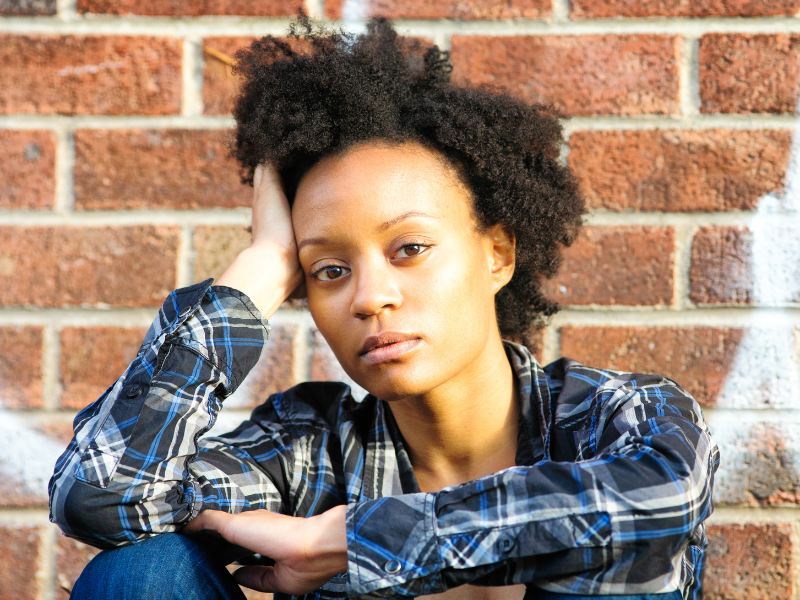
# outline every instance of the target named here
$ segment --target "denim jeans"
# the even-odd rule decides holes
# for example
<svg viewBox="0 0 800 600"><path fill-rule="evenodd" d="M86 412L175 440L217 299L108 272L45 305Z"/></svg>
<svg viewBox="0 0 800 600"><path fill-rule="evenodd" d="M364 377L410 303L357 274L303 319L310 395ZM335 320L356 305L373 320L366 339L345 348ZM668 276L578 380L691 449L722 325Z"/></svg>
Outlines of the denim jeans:
<svg viewBox="0 0 800 600"><path fill-rule="evenodd" d="M200 543L179 534L163 534L133 545L100 553L87 565L74 587L70 599L75 600L245 600L245 596L225 567L216 560ZM548 592L530 587L524 600L585 600L599 598L606 600L680 600L681 596L679 592L643 595L585 596L563 594Z"/></svg>

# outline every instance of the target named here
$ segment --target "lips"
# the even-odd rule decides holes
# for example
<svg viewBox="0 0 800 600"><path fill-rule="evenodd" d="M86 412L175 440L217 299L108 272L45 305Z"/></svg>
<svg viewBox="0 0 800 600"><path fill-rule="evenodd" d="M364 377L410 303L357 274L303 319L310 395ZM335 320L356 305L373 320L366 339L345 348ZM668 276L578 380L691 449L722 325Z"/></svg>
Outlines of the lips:
<svg viewBox="0 0 800 600"><path fill-rule="evenodd" d="M371 364L376 364L397 359L415 348L422 342L421 338L414 334L402 332L384 332L380 334L371 336L366 339L359 352L360 357L367 362Z"/></svg>

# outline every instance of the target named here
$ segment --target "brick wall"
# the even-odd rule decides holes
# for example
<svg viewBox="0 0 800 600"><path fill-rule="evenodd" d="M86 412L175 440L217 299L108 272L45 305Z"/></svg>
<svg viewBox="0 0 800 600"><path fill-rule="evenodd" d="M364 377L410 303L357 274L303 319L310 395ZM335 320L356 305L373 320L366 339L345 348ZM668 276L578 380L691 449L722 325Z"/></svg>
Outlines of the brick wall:
<svg viewBox="0 0 800 600"><path fill-rule="evenodd" d="M356 19L379 13L395 18L400 30L450 48L459 81L500 83L528 100L552 102L568 115L566 159L581 179L593 213L550 291L566 307L543 333L540 354L546 362L564 354L593 365L666 373L688 388L702 404L723 452L710 535L708 597L727 600L798 599L800 528L800 239L797 107L800 88L800 0L306 0L310 14L327 19ZM227 67L205 50L230 54L257 35L282 34L302 0L0 0L0 440L0 599L62 599L92 551L61 536L47 521L45 486L54 460L69 438L73 415L112 383L136 351L144 330L167 291L218 274L247 241L249 190L240 185L225 148L232 121L228 114L235 83ZM253 375L225 408L225 423L235 422L266 394L308 378L342 377L304 310L286 306L273 319L276 335Z"/></svg>

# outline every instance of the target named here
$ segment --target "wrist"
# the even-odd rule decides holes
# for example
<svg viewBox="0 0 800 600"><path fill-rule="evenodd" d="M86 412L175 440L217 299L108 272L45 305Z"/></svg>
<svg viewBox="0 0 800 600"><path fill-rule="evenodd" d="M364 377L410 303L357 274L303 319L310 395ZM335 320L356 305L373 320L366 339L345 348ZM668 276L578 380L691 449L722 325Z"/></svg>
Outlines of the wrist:
<svg viewBox="0 0 800 600"><path fill-rule="evenodd" d="M346 524L346 505L340 505L308 519L309 529L313 532L314 542L314 552L318 554L322 563L329 566L329 577L348 572Z"/></svg>
<svg viewBox="0 0 800 600"><path fill-rule="evenodd" d="M215 284L234 288L246 294L267 320L276 310L302 282L303 274L299 267L294 247L287 248L267 243L253 244L241 252L217 280Z"/></svg>

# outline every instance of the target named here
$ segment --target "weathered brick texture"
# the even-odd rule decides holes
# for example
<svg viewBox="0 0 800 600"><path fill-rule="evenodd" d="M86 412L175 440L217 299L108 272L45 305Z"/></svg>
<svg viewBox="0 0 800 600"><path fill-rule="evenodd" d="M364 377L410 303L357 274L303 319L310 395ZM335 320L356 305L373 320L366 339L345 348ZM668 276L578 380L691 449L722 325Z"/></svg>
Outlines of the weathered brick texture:
<svg viewBox="0 0 800 600"><path fill-rule="evenodd" d="M211 55L205 54L203 77L203 91L204 113L217 115L228 114L232 111L234 99L238 90L240 79L233 71L232 67ZM233 59L237 50L249 46L257 37L211 37L203 39L203 48L222 53Z"/></svg>
<svg viewBox="0 0 800 600"><path fill-rule="evenodd" d="M516 19L522 18L533 19L545 17L551 14L551 0L469 0L465 1L449 0L379 0L367 3L360 3L346 11L346 0L325 0L325 13L328 18L336 19L349 18L364 18L379 16L395 19L454 19L477 20Z"/></svg>
<svg viewBox="0 0 800 600"><path fill-rule="evenodd" d="M568 115L600 115L675 114L679 106L678 60L680 55L680 38L660 35L508 36L456 36L452 38L452 56L455 76L458 81L499 86L530 102L552 104L560 111Z"/></svg>
<svg viewBox="0 0 800 600"><path fill-rule="evenodd" d="M68 327L61 330L60 364L62 392L60 402L61 408L81 409L98 398L103 392L121 376L129 364L134 359L146 332L144 328L102 327Z"/></svg>
<svg viewBox="0 0 800 600"><path fill-rule="evenodd" d="M231 132L227 130L169 130L78 130L75 136L75 160L74 183L75 205L76 209L84 209L195 208L227 208L252 205L252 189L240 183L238 166L230 156L229 144Z"/></svg>
<svg viewBox="0 0 800 600"><path fill-rule="evenodd" d="M730 523L709 526L708 533L710 542L708 556L708 571L706 577L706 598L724 600L791 600L795 598L795 537L790 523L761 523L739 524Z"/></svg>
<svg viewBox="0 0 800 600"><path fill-rule="evenodd" d="M40 307L113 305L118 306L160 306L166 296L176 286L176 264L179 228L171 226L131 226L120 227L0 227L0 306L36 306Z"/></svg>
<svg viewBox="0 0 800 600"><path fill-rule="evenodd" d="M800 247L800 243L795 226L791 222L783 223L773 220L767 215L764 223L754 225L757 231L741 226L711 226L702 228L695 234L692 246L691 281L690 297L696 304L745 304L778 305L800 301L800 262L796 261ZM760 265L756 260L769 263ZM761 282L757 283L756 270Z"/></svg>
<svg viewBox="0 0 800 600"><path fill-rule="evenodd" d="M780 130L735 130L722 129L693 131L662 130L624 131L579 131L571 134L569 164L580 181L590 207L594 209L649 211L698 211L753 210L765 194L783 190L792 142L792 132Z"/></svg>
<svg viewBox="0 0 800 600"><path fill-rule="evenodd" d="M99 550L70 538L60 535L56 547L56 585L64 592L56 591L57 594L67 595L63 593L71 590L87 563L97 554Z"/></svg>
<svg viewBox="0 0 800 600"><path fill-rule="evenodd" d="M89 13L122 15L129 14L153 16L186 17L193 17L207 15L270 16L289 16L296 15L299 8L303 6L302 0L77 0L76 10L80 13Z"/></svg>
<svg viewBox="0 0 800 600"><path fill-rule="evenodd" d="M4 158L0 164L0 209L39 209L50 208L54 205L55 183L55 154L56 136L50 131L28 131L0 130L0 155Z"/></svg>
<svg viewBox="0 0 800 600"><path fill-rule="evenodd" d="M691 327L620 327L606 326L588 327L566 326L561 328L561 354L575 359L587 365L640 373L653 373L670 377L690 393L703 405L714 405L735 357L744 330L735 328Z"/></svg>
<svg viewBox="0 0 800 600"><path fill-rule="evenodd" d="M564 305L667 305L672 303L675 235L671 227L627 226L587 227L570 248L566 249L564 262L556 278L545 283L545 289L549 296Z"/></svg>
<svg viewBox="0 0 800 600"><path fill-rule="evenodd" d="M42 374L43 328L35 326L2 326L0 330L0 361L0 408L40 408L43 403Z"/></svg>
<svg viewBox="0 0 800 600"><path fill-rule="evenodd" d="M181 40L171 38L136 36L66 35L26 35L0 34L0 114L34 113L53 114L163 115L179 113L181 105Z"/></svg>
<svg viewBox="0 0 800 600"><path fill-rule="evenodd" d="M197 226L194 231L194 246L195 250L194 273L194 280L199 282L209 278L217 278L222 275L226 268L240 252L249 246L251 242L251 235L245 226Z"/></svg>
<svg viewBox="0 0 800 600"><path fill-rule="evenodd" d="M796 113L800 90L800 35L778 34L709 34L701 37L699 53L699 77L701 108L704 113Z"/></svg>
<svg viewBox="0 0 800 600"><path fill-rule="evenodd" d="M36 600L40 592L39 580L37 576L37 571L40 567L41 530L39 527L8 525L2 525L0 529L0 600Z"/></svg>
<svg viewBox="0 0 800 600"><path fill-rule="evenodd" d="M570 14L571 18L660 17L708 17L712 16L733 17L794 16L800 9L800 1L796 0L618 0L572 0L570 4L571 9Z"/></svg>
<svg viewBox="0 0 800 600"><path fill-rule="evenodd" d="M0 0L0 15L21 16L33 16L52 15L56 14L57 8L57 0Z"/></svg>

